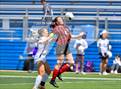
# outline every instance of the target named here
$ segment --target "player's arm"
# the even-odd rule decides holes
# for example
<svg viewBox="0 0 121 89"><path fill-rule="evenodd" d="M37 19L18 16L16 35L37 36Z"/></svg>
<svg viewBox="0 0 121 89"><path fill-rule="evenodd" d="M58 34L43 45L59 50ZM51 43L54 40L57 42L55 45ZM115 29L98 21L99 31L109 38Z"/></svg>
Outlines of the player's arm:
<svg viewBox="0 0 121 89"><path fill-rule="evenodd" d="M48 37L47 38L40 41L39 43L45 43L53 39L55 35L54 33L50 33Z"/></svg>
<svg viewBox="0 0 121 89"><path fill-rule="evenodd" d="M81 33L77 35L72 35L71 33L71 38L74 39L78 39L82 37L82 33Z"/></svg>
<svg viewBox="0 0 121 89"><path fill-rule="evenodd" d="M84 49L87 49L88 48L88 44L86 40L84 40Z"/></svg>
<svg viewBox="0 0 121 89"><path fill-rule="evenodd" d="M72 35L71 33L71 38L74 39L78 39L82 36L80 34L78 35Z"/></svg>

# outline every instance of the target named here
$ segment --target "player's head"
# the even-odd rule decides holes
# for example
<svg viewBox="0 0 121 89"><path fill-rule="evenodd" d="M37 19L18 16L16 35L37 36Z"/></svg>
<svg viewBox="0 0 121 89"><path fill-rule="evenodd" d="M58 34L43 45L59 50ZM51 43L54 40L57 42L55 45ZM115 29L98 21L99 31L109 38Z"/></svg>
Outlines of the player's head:
<svg viewBox="0 0 121 89"><path fill-rule="evenodd" d="M59 17L55 17L55 18L52 22L51 27L55 27L57 25L64 25L64 22L62 17L58 16Z"/></svg>
<svg viewBox="0 0 121 89"><path fill-rule="evenodd" d="M39 35L42 36L47 37L49 34L47 28L44 27L39 30L38 31Z"/></svg>
<svg viewBox="0 0 121 89"><path fill-rule="evenodd" d="M103 39L106 39L108 36L108 32L105 30L104 30L100 33L100 37Z"/></svg>
<svg viewBox="0 0 121 89"><path fill-rule="evenodd" d="M86 39L86 33L84 32L80 32L81 37L82 39Z"/></svg>
<svg viewBox="0 0 121 89"><path fill-rule="evenodd" d="M46 2L46 0L41 0L41 4L45 4Z"/></svg>
<svg viewBox="0 0 121 89"><path fill-rule="evenodd" d="M116 58L121 58L119 54L118 55L117 53Z"/></svg>

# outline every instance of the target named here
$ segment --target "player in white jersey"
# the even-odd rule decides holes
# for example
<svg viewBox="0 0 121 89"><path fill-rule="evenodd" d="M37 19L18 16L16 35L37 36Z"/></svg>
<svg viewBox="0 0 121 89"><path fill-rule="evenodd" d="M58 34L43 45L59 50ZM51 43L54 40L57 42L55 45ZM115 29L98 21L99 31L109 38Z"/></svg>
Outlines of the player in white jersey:
<svg viewBox="0 0 121 89"><path fill-rule="evenodd" d="M38 50L34 58L35 60L35 62L38 66L38 76L36 78L35 83L33 89L45 89L45 83L48 78L48 77L51 72L50 68L46 60L46 56L48 52L49 42L50 41L46 42L43 42L43 40L44 40L48 37L49 33L48 35L48 30L45 28L43 28L38 31L38 32L40 36L38 43Z"/></svg>
<svg viewBox="0 0 121 89"><path fill-rule="evenodd" d="M108 37L108 32L105 30L103 30L100 34L100 38L97 43L97 47L99 48L99 52L101 56L102 62L101 60L100 67L100 74L107 75L106 69L108 61L108 58L112 57L112 54L110 50L111 50L111 44L110 46L109 41L107 37Z"/></svg>
<svg viewBox="0 0 121 89"><path fill-rule="evenodd" d="M83 32L81 32L82 36L83 37L81 37L75 41L74 47L77 51L76 62L75 60L76 64L76 73L79 73L79 68L78 70L79 64L80 62L80 72L83 74L85 74L83 70L84 66L83 68L84 64L84 56L85 52L84 54L85 49L89 48L88 47L88 44L86 40L86 34Z"/></svg>

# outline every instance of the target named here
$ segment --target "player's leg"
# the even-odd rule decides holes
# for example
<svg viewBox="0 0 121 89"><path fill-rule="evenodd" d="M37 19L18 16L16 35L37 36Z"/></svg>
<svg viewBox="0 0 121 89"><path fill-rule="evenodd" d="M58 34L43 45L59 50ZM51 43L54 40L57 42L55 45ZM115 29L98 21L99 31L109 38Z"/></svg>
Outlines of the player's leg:
<svg viewBox="0 0 121 89"><path fill-rule="evenodd" d="M101 62L101 72L102 74L105 70L104 67L105 63L105 59L103 58Z"/></svg>
<svg viewBox="0 0 121 89"><path fill-rule="evenodd" d="M58 86L55 81L56 77L58 76L59 70L62 64L64 59L64 55L60 54L62 55L58 55L57 58L57 65L55 65L53 72L53 73L50 83L51 84L55 87L59 87Z"/></svg>
<svg viewBox="0 0 121 89"><path fill-rule="evenodd" d="M104 70L105 61L105 57L102 56L102 54L99 55L101 55L101 59L100 68L100 74L103 74Z"/></svg>
<svg viewBox="0 0 121 89"><path fill-rule="evenodd" d="M103 71L102 62L100 64L100 73L102 74Z"/></svg>
<svg viewBox="0 0 121 89"><path fill-rule="evenodd" d="M80 55L80 69L82 74L86 74L84 72L84 55Z"/></svg>
<svg viewBox="0 0 121 89"><path fill-rule="evenodd" d="M78 70L79 66L79 54L77 54L75 63L76 69L77 70L75 70L78 75L79 72L79 68Z"/></svg>
<svg viewBox="0 0 121 89"><path fill-rule="evenodd" d="M71 70L72 72L74 63L73 57L71 53L70 53L66 55L66 59L67 63L62 66L59 71L59 74L61 74L67 71Z"/></svg>
<svg viewBox="0 0 121 89"><path fill-rule="evenodd" d="M41 82L42 78L43 74L44 76L45 71L43 62L39 61L38 64L38 76L36 78L35 83L33 89L38 89L39 86Z"/></svg>
<svg viewBox="0 0 121 89"><path fill-rule="evenodd" d="M102 70L103 75L107 75L106 71L108 60L108 58L104 58L106 59L103 59L102 66L103 69Z"/></svg>
<svg viewBox="0 0 121 89"><path fill-rule="evenodd" d="M116 69L116 64L113 64L111 68L111 73L114 73L115 67Z"/></svg>
<svg viewBox="0 0 121 89"><path fill-rule="evenodd" d="M42 80L40 84L40 89L45 89L45 84L47 80L49 75L50 75L51 72L49 64L47 62L45 63L44 64L45 68L45 72L42 78Z"/></svg>
<svg viewBox="0 0 121 89"><path fill-rule="evenodd" d="M116 74L118 74L118 70L120 66L117 62L116 67L116 68L114 72Z"/></svg>
<svg viewBox="0 0 121 89"><path fill-rule="evenodd" d="M107 57L104 61L104 71L106 71L108 61Z"/></svg>

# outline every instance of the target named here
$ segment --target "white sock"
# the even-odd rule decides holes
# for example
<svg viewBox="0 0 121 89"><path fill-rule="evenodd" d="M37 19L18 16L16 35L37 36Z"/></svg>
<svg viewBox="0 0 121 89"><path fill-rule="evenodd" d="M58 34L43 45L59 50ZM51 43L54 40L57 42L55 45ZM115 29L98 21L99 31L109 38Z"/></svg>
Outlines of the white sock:
<svg viewBox="0 0 121 89"><path fill-rule="evenodd" d="M34 88L37 89L38 89L39 86L42 79L42 76L38 75L36 78Z"/></svg>
<svg viewBox="0 0 121 89"><path fill-rule="evenodd" d="M46 73L45 73L42 78L42 81L45 82L47 81L45 80L47 80L49 75Z"/></svg>

